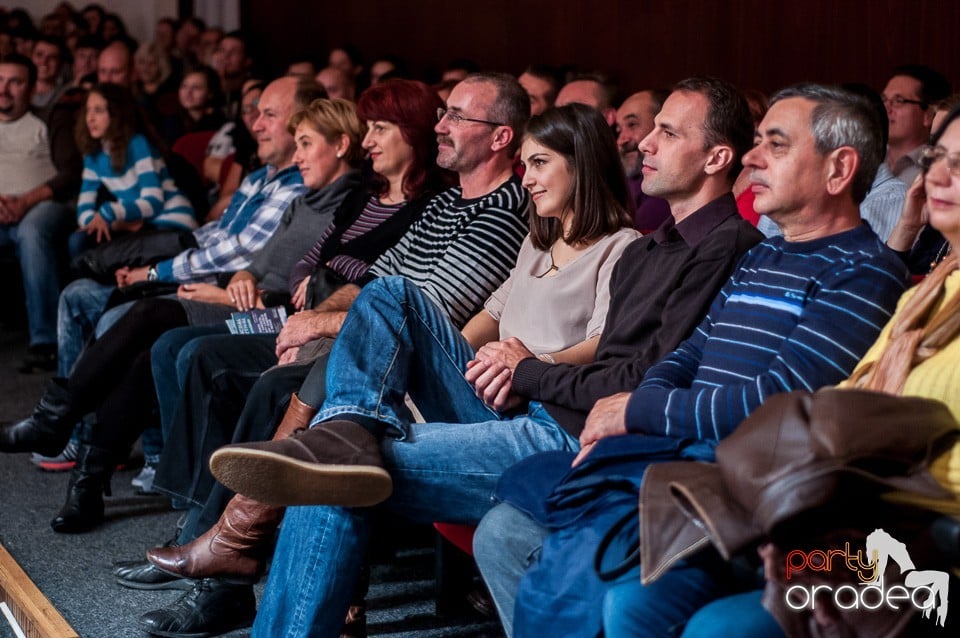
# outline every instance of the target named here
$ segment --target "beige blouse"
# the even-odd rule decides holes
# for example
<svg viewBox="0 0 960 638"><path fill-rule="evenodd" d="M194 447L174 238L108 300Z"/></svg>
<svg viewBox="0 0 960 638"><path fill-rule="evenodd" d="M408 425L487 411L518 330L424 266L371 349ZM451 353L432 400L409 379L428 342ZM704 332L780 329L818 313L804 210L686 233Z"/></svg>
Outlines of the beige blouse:
<svg viewBox="0 0 960 638"><path fill-rule="evenodd" d="M528 234L521 247L516 264L507 280L486 300L485 309L499 324L500 338L518 337L534 354L559 352L592 337L600 335L604 326L609 303L609 281L613 268L626 246L641 235L631 228L624 228L599 240L569 263L550 275L542 276L550 270L552 261L549 252L535 249Z"/></svg>

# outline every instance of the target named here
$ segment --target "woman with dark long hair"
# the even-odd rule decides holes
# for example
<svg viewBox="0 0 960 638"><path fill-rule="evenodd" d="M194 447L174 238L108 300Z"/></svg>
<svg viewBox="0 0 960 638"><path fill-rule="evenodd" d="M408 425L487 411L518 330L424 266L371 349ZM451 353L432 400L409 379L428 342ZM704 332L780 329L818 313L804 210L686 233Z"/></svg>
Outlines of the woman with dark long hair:
<svg viewBox="0 0 960 638"><path fill-rule="evenodd" d="M71 237L71 254L78 254L84 247L110 239L114 231L135 231L145 226L170 229L191 230L197 226L193 207L171 178L152 132L132 94L127 88L112 84L101 84L91 89L86 99L82 117L77 120L76 141L85 158L81 188L77 204L78 224L82 232Z"/></svg>

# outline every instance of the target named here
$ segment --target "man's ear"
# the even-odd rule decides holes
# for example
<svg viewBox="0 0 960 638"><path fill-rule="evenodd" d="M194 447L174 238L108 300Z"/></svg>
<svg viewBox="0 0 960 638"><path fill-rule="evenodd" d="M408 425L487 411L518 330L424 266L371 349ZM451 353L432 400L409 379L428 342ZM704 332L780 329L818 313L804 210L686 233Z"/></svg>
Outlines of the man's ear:
<svg viewBox="0 0 960 638"><path fill-rule="evenodd" d="M826 165L826 190L831 195L839 195L850 186L859 167L860 159L856 150L849 146L842 146L829 153Z"/></svg>
<svg viewBox="0 0 960 638"><path fill-rule="evenodd" d="M499 126L495 129L491 149L496 152L508 147L512 144L514 137L514 132L512 128L508 126Z"/></svg>
<svg viewBox="0 0 960 638"><path fill-rule="evenodd" d="M705 174L710 175L714 175L724 170L731 165L734 159L735 155L733 148L725 145L717 145L710 149L704 169Z"/></svg>
<svg viewBox="0 0 960 638"><path fill-rule="evenodd" d="M924 126L929 129L932 127L933 120L936 114L936 107L931 106L924 112L923 121Z"/></svg>

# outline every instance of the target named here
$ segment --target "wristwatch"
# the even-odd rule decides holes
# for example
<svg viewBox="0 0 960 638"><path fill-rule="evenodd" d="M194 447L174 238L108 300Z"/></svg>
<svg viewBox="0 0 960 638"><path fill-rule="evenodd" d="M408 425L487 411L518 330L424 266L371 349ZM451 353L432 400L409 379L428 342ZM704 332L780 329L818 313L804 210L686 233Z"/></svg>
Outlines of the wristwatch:
<svg viewBox="0 0 960 638"><path fill-rule="evenodd" d="M155 265L151 265L148 269L147 274L147 281L153 282L158 280L158 273Z"/></svg>

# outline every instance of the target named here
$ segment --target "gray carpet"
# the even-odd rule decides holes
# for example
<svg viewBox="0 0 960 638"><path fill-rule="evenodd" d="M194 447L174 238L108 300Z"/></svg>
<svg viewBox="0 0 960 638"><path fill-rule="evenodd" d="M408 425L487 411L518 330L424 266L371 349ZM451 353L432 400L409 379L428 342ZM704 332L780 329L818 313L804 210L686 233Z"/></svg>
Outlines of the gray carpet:
<svg viewBox="0 0 960 638"><path fill-rule="evenodd" d="M113 496L107 499L107 522L93 532L77 536L54 534L48 523L63 502L68 475L42 472L29 463L29 455L0 455L0 541L79 634L85 638L116 638L146 636L136 628L138 615L174 600L179 593L167 591L152 592L127 589L114 584L110 567L114 560L142 558L145 548L170 538L179 514L169 509L166 499L138 496L129 483L137 470L118 471L113 480ZM497 622L474 614L442 619L434 613L434 554L429 539L398 551L395 559L373 567L368 602L368 630L370 636L435 637L458 636L501 636ZM27 344L23 333L0 328L0 422L25 417L41 394L48 375L21 375L15 370ZM0 615L0 638L14 635ZM233 637L250 635L245 630L227 634Z"/></svg>

